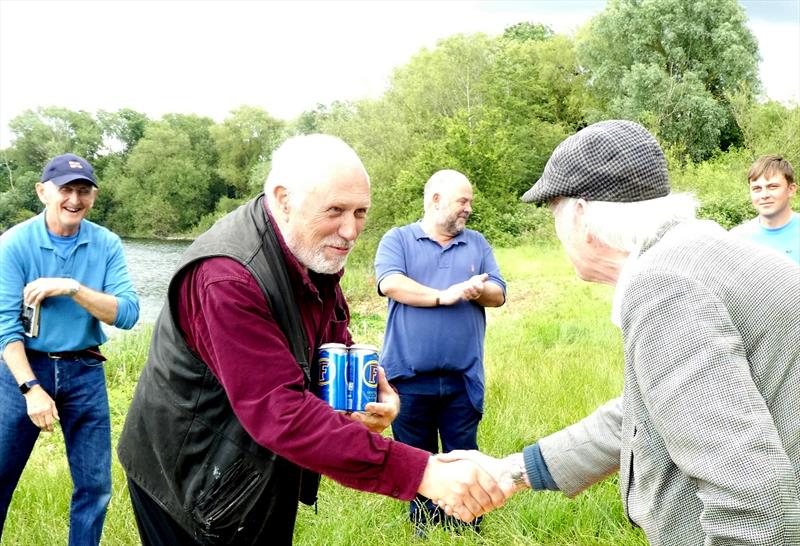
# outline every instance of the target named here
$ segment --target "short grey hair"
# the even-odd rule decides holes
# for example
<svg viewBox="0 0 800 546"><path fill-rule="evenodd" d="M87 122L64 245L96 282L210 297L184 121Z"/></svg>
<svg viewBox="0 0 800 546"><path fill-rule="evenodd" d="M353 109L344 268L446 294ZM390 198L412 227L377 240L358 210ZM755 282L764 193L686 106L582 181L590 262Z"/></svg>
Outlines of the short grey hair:
<svg viewBox="0 0 800 546"><path fill-rule="evenodd" d="M645 241L655 236L663 225L670 222L692 220L696 218L697 201L693 195L688 193L677 193L658 198L633 202L585 201L584 216L584 230L611 247L630 252L636 251ZM557 229L571 230L578 198L563 197L556 200L552 207Z"/></svg>
<svg viewBox="0 0 800 546"><path fill-rule="evenodd" d="M339 166L355 167L361 170L369 185L369 177L361 160L355 151L341 139L332 135L318 134L311 134L292 137L279 146L272 154L270 171L264 183L264 191L271 206L275 205L273 193L275 187L281 186L286 188L291 202L297 207L301 204L311 189L327 181L332 168Z"/></svg>
<svg viewBox="0 0 800 546"><path fill-rule="evenodd" d="M456 182L464 181L470 184L469 180L464 174L452 169L446 169L435 172L425 184L423 196L424 204L424 210L427 211L432 203L433 195L437 193L445 195L449 195Z"/></svg>

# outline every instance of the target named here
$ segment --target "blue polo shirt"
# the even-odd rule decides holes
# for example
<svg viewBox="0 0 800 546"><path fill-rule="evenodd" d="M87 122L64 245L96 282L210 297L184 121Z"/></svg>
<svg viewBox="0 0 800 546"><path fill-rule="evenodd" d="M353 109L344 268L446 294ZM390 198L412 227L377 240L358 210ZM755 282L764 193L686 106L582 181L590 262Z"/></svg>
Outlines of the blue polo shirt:
<svg viewBox="0 0 800 546"><path fill-rule="evenodd" d="M48 352L76 350L99 345L106 341L100 322L68 296L49 297L42 302L39 337L25 338L20 318L25 284L42 277L66 277L76 279L84 286L115 296L119 305L113 326L124 329L131 329L139 317L139 301L129 276L120 238L109 230L84 219L81 223L74 245L55 245L47 232L44 212L11 228L0 236L0 334L0 356L8 343L22 339L27 348Z"/></svg>
<svg viewBox="0 0 800 546"><path fill-rule="evenodd" d="M424 390L425 384L441 375L449 378L461 376L472 404L478 411L482 411L485 385L483 365L484 339L486 323L484 307L471 302L461 301L451 306L415 307L399 303L390 298L388 302L388 316L381 356L381 365L385 368L389 381L419 378L419 386ZM377 284L390 274L400 273L423 285L442 290L456 283L462 282L477 274L488 273L489 280L499 285L505 294L506 287L488 242L478 231L465 229L444 247L427 235L418 222L391 230L384 235L378 247L375 262Z"/></svg>

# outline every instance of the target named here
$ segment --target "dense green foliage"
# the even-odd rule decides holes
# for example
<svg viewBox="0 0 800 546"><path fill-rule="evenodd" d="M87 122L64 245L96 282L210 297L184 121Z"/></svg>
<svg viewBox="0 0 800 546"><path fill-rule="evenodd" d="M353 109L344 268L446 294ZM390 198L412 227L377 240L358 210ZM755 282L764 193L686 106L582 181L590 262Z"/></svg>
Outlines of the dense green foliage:
<svg viewBox="0 0 800 546"><path fill-rule="evenodd" d="M701 2L687 2L683 0L610 0L604 12L593 19L578 43L579 58L591 74L590 84L599 103L599 109L592 117L633 119L647 126L667 145L678 146L694 160L706 159L717 149L742 144L742 136L731 109L729 95L736 91L754 96L759 88L757 42L745 24L744 10L736 0L705 0Z"/></svg>
<svg viewBox="0 0 800 546"><path fill-rule="evenodd" d="M554 246L543 245L497 250L497 258L508 284L509 301L501 308L487 310L486 362L487 378L486 413L479 429L479 444L485 452L499 457L516 452L537 439L583 417L606 400L619 394L622 383L622 346L619 331L609 323L611 289L579 281L563 252ZM623 513L616 477L612 477L570 500L558 492L520 492L503 508L486 516L480 537L470 532L459 536L437 529L422 544L434 546L448 544L498 546L517 545L642 546L647 543L641 531L632 527ZM407 520L407 505L390 498L349 490L328 479L323 479L318 514L310 507L300 506L294 539L297 545L344 546L360 545L393 546L412 543L411 527ZM52 434L42 434L15 493L3 535L3 544L41 546L66 543L71 484L60 430ZM139 373L146 357L151 332L116 335L105 347L113 442L117 442ZM376 295L370 262L348 268L342 282L353 313L351 329L356 340L380 345L386 310L385 301ZM122 469L114 457L113 493L102 541L106 546L129 546L139 542Z"/></svg>
<svg viewBox="0 0 800 546"><path fill-rule="evenodd" d="M547 211L520 204L518 197L537 179L554 147L564 138L597 119L618 118L637 120L654 132L668 152L675 187L695 192L702 200L701 214L730 227L751 214L743 179L750 162L763 153L781 153L797 166L800 160L799 107L758 101L757 46L736 0L613 0L572 39L538 23L524 22L508 27L501 36L455 35L419 52L395 70L384 94L378 98L321 105L289 122L277 120L260 108L242 105L221 122L194 115L170 114L157 121L131 109L93 114L50 106L27 111L11 121L12 146L0 152L0 231L42 210L33 188L48 157L67 151L78 153L95 164L102 190L90 218L126 236L195 235L262 188L273 149L288 136L320 131L340 136L359 152L372 179L373 206L359 252L370 253L386 229L421 217L423 184L434 171L449 167L466 173L475 188L475 211L470 223L496 244L510 244L522 236L546 234Z"/></svg>

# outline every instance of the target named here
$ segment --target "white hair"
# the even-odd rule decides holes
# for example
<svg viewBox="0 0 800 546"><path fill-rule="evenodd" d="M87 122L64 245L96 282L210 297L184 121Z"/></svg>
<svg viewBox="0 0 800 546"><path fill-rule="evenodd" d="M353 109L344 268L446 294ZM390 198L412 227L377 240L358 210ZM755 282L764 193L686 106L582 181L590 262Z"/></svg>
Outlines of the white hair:
<svg viewBox="0 0 800 546"><path fill-rule="evenodd" d="M583 229L606 244L617 249L631 252L640 247L646 241L655 236L664 224L675 221L695 220L698 203L694 196L688 193L678 193L659 198L634 202L584 201ZM568 233L574 226L574 217L578 199L569 197L558 198L553 208L557 232Z"/></svg>
<svg viewBox="0 0 800 546"><path fill-rule="evenodd" d="M361 160L353 149L338 137L322 134L311 134L292 137L279 146L272 154L270 171L264 183L264 191L271 207L275 207L273 191L275 187L281 186L286 188L292 206L300 206L310 190L327 181L333 168L342 166L358 168L362 171L369 186L369 177Z"/></svg>
<svg viewBox="0 0 800 546"><path fill-rule="evenodd" d="M462 182L470 183L465 175L455 170L449 169L445 169L436 172L429 178L424 187L424 192L423 196L424 204L424 209L427 213L433 201L433 195L437 193L441 195L448 196L452 193L453 187Z"/></svg>

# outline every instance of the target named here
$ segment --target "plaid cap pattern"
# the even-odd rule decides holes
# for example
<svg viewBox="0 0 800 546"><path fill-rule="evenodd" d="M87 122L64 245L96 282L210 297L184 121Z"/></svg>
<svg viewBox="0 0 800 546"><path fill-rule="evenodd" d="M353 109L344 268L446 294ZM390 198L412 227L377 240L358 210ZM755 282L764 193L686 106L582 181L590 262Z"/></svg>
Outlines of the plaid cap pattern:
<svg viewBox="0 0 800 546"><path fill-rule="evenodd" d="M669 194L669 188L666 159L656 139L642 126L634 122L622 120L609 120L590 125L560 143L549 159L541 177L521 198L522 202L545 203L556 197L572 197L595 201L632 202L664 197Z"/></svg>

